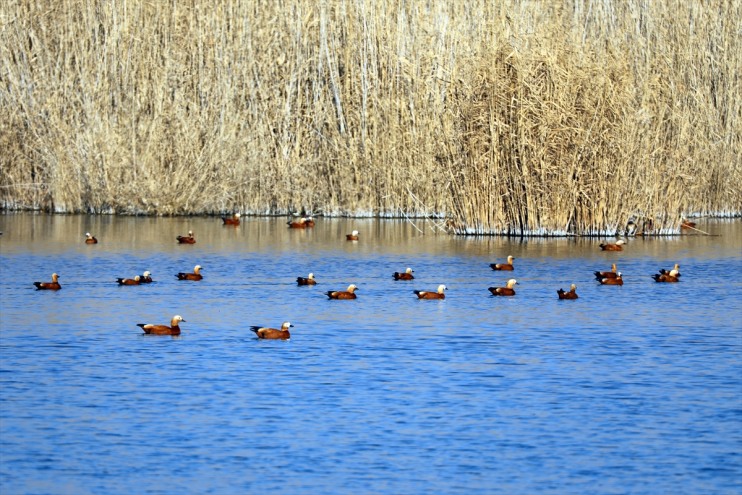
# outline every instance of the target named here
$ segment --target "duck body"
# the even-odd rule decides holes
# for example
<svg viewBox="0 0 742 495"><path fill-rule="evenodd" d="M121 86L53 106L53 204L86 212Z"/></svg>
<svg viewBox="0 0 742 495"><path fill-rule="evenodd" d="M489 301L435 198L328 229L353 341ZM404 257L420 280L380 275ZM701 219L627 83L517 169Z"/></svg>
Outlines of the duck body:
<svg viewBox="0 0 742 495"><path fill-rule="evenodd" d="M662 273L651 275L655 282L670 283L675 283L679 282L679 275L677 276L672 275L668 272Z"/></svg>
<svg viewBox="0 0 742 495"><path fill-rule="evenodd" d="M604 251L622 251L623 249L622 245L624 244L624 240L620 240L615 243L602 243L598 246Z"/></svg>
<svg viewBox="0 0 742 495"><path fill-rule="evenodd" d="M85 236L86 236L85 243L88 244L97 244L98 242L98 240L93 236L89 233L86 233Z"/></svg>
<svg viewBox="0 0 742 495"><path fill-rule="evenodd" d="M413 280L414 276L412 275L413 271L411 268L407 268L405 272L394 272L393 275L393 279L396 280Z"/></svg>
<svg viewBox="0 0 742 495"><path fill-rule="evenodd" d="M358 298L354 291L358 289L355 285L351 284L346 291L331 291L325 292L329 299L344 300L349 300Z"/></svg>
<svg viewBox="0 0 742 495"><path fill-rule="evenodd" d="M500 271L513 271L514 269L513 263L514 257L512 256L508 256L507 263L496 263L490 264L491 270Z"/></svg>
<svg viewBox="0 0 742 495"><path fill-rule="evenodd" d="M514 287L518 282L514 279L510 279L507 283L505 287L489 287L488 289L492 294L494 296L512 296L516 295Z"/></svg>
<svg viewBox="0 0 742 495"><path fill-rule="evenodd" d="M150 271L145 271L140 277L140 284L151 283L153 282Z"/></svg>
<svg viewBox="0 0 742 495"><path fill-rule="evenodd" d="M346 234L346 240L349 241L358 241L359 239L359 233L356 229L349 234Z"/></svg>
<svg viewBox="0 0 742 495"><path fill-rule="evenodd" d="M135 285L140 285L141 281L141 277L136 275L133 279L129 278L117 278L117 283L120 285L128 285L126 286Z"/></svg>
<svg viewBox="0 0 742 495"><path fill-rule="evenodd" d="M181 316L175 315L171 320L170 326L153 324L136 324L141 328L142 328L145 334L152 335L181 335L181 330L178 324L186 321Z"/></svg>
<svg viewBox="0 0 742 495"><path fill-rule="evenodd" d="M617 276L617 265L614 263L612 267L611 271L595 271L594 274L597 280L600 280L604 278L616 278Z"/></svg>
<svg viewBox="0 0 742 495"><path fill-rule="evenodd" d="M436 291L426 291L414 290L413 293L420 299L445 299L445 295L444 291L446 290L446 285L440 285Z"/></svg>
<svg viewBox="0 0 742 495"><path fill-rule="evenodd" d="M297 285L301 286L314 285L317 283L312 272L306 278L304 277L297 277L296 282L297 280Z"/></svg>
<svg viewBox="0 0 742 495"><path fill-rule="evenodd" d="M223 225L238 226L240 225L240 213L235 213L230 217L222 217Z"/></svg>
<svg viewBox="0 0 742 495"><path fill-rule="evenodd" d="M623 285L622 273L621 275L620 271L616 276L617 277L607 278L603 278L599 280L600 284L603 285L619 285L619 286Z"/></svg>
<svg viewBox="0 0 742 495"><path fill-rule="evenodd" d="M203 277L200 273L201 267L200 265L195 265L193 273L186 273L180 272L175 276L180 280L184 280L199 281L203 279Z"/></svg>
<svg viewBox="0 0 742 495"><path fill-rule="evenodd" d="M37 290L60 290L61 286L58 281L59 275L53 272L52 277L52 282L35 282L33 283Z"/></svg>
<svg viewBox="0 0 742 495"><path fill-rule="evenodd" d="M189 231L187 236L177 236L176 239L177 240L179 244L195 244L196 242L195 238L192 231Z"/></svg>
<svg viewBox="0 0 742 495"><path fill-rule="evenodd" d="M304 229L308 227L309 227L308 222L306 218L302 218L298 221L288 221L287 224L289 228L296 229Z"/></svg>
<svg viewBox="0 0 742 495"><path fill-rule="evenodd" d="M268 327L251 326L250 328L256 335L259 339L282 340L286 340L290 339L290 333L289 328L295 326L288 322L283 322L281 329L270 328Z"/></svg>
<svg viewBox="0 0 742 495"><path fill-rule="evenodd" d="M559 299L570 300L578 299L578 296L576 292L576 285L572 283L570 290L571 291L565 291L561 288L557 290L558 296Z"/></svg>

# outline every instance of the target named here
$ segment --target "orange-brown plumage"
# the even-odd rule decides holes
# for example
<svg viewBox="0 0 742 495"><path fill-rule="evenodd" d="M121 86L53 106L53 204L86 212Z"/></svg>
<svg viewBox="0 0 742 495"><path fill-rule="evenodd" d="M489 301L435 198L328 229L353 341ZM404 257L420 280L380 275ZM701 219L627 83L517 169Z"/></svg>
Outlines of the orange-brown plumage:
<svg viewBox="0 0 742 495"><path fill-rule="evenodd" d="M598 246L604 251L622 251L623 249L622 245L624 244L624 240L619 240L615 243L602 243Z"/></svg>
<svg viewBox="0 0 742 495"><path fill-rule="evenodd" d="M37 290L58 290L62 288L58 281L59 275L53 272L52 277L52 282L34 282L33 284L36 286Z"/></svg>
<svg viewBox="0 0 742 495"><path fill-rule="evenodd" d="M308 223L307 219L303 217L298 221L290 221L286 224L290 227L288 228L300 229L304 229L308 227Z"/></svg>
<svg viewBox="0 0 742 495"><path fill-rule="evenodd" d="M137 326L141 327L145 334L154 335L181 335L181 330L178 324L186 321L181 316L175 315L171 320L170 326L165 325L147 324L137 324Z"/></svg>
<svg viewBox="0 0 742 495"><path fill-rule="evenodd" d="M223 225L238 226L240 225L240 213L235 213L230 217L222 217Z"/></svg>
<svg viewBox="0 0 742 495"><path fill-rule="evenodd" d="M313 273L309 273L307 277L297 277L297 284L301 286L310 285L316 285L316 280Z"/></svg>
<svg viewBox="0 0 742 495"><path fill-rule="evenodd" d="M414 278L415 277L411 274L415 271L408 267L405 272L394 272L393 276L394 280L413 280Z"/></svg>
<svg viewBox="0 0 742 495"><path fill-rule="evenodd" d="M270 328L268 327L250 326L251 330L256 334L259 339L287 340L290 339L290 335L289 328L294 326L289 321L283 323L281 329Z"/></svg>
<svg viewBox="0 0 742 495"><path fill-rule="evenodd" d="M177 236L176 239L180 244L195 244L196 242L195 238L192 231L189 231L187 236Z"/></svg>
<svg viewBox="0 0 742 495"><path fill-rule="evenodd" d="M517 283L516 279L509 279L505 287L489 287L488 290L495 296L514 296L516 293L514 287Z"/></svg>
<svg viewBox="0 0 742 495"><path fill-rule="evenodd" d="M576 286L575 284L571 284L571 286L570 291L565 291L561 288L557 290L559 300L560 299L567 299L569 300L574 299L578 299L578 296L576 292Z"/></svg>
<svg viewBox="0 0 742 495"><path fill-rule="evenodd" d="M599 280L600 284L605 285L623 285L623 281L621 272L618 272L615 278L603 278Z"/></svg>
<svg viewBox="0 0 742 495"><path fill-rule="evenodd" d="M514 269L513 263L514 257L512 256L508 256L507 261L507 263L497 263L489 264L492 269L492 270L503 271L513 271Z"/></svg>
<svg viewBox="0 0 742 495"><path fill-rule="evenodd" d="M175 276L180 280L188 280L197 281L202 280L203 276L199 273L202 268L200 265L195 265L193 273L186 273L180 272Z"/></svg>
<svg viewBox="0 0 742 495"><path fill-rule="evenodd" d="M88 244L97 244L98 242L98 240L93 236L89 233L86 233L85 236L86 236L85 243Z"/></svg>
<svg viewBox="0 0 742 495"><path fill-rule="evenodd" d="M419 299L445 299L445 295L444 291L446 290L446 286L442 284L438 286L437 291L423 291L415 290L413 291Z"/></svg>
<svg viewBox="0 0 742 495"><path fill-rule="evenodd" d="M117 278L117 283L120 285L140 285L141 281L141 277L137 275L133 279L129 278Z"/></svg>
<svg viewBox="0 0 742 495"><path fill-rule="evenodd" d="M594 274L596 277L596 279L600 280L604 278L616 278L618 273L617 269L617 265L613 262L611 271L595 271Z"/></svg>
<svg viewBox="0 0 742 495"><path fill-rule="evenodd" d="M355 292L357 288L354 284L350 284L346 291L329 291L325 294L331 299L345 299L343 300L352 299L357 299Z"/></svg>
<svg viewBox="0 0 742 495"><path fill-rule="evenodd" d="M357 230L353 230L351 234L346 234L346 240L351 241L358 241L359 239L359 233Z"/></svg>

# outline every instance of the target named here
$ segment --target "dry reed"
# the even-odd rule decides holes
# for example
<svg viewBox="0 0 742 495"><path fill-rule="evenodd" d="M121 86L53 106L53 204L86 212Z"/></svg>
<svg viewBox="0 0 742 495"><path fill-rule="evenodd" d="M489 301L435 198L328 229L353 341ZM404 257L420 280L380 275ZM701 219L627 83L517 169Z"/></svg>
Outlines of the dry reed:
<svg viewBox="0 0 742 495"><path fill-rule="evenodd" d="M0 147L0 206L66 212L103 212L137 214L287 213L305 209L330 215L445 216L454 233L607 234L622 232L628 221L652 219L654 232L676 232L682 215L742 212L740 36L741 1L671 2L565 0L545 3L520 1L406 2L399 0L357 0L274 2L235 1L145 2L64 1L51 3L10 0L0 5Z"/></svg>

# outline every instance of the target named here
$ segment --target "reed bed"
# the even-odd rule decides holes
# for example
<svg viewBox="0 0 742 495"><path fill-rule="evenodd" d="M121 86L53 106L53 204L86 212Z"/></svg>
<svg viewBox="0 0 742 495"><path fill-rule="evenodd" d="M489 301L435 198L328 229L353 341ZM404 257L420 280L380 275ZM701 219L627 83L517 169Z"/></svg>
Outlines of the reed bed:
<svg viewBox="0 0 742 495"><path fill-rule="evenodd" d="M171 215L240 211L247 214L286 214L305 209L321 215L442 217L451 232L484 234L605 235L636 228L652 233L677 233L683 215L742 212L740 28L742 1L670 2L567 0L543 3L522 1L414 2L395 0L161 2L70 0L49 3L9 0L0 5L0 146L0 206L51 211Z"/></svg>

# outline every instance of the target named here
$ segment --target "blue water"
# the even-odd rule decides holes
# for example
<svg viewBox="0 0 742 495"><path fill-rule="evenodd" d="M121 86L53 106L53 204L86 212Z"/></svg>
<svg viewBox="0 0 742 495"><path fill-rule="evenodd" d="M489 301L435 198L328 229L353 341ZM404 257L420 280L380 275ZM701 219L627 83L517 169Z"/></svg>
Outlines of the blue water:
<svg viewBox="0 0 742 495"><path fill-rule="evenodd" d="M283 493L467 494L522 493L585 494L742 493L742 223L705 221L697 227L716 235L628 241L624 253L603 253L596 247L602 240L468 238L431 234L428 226L391 221L319 219L314 230L287 230L284 219L247 219L235 230L212 218L129 218L11 214L0 216L0 484L1 494L208 494ZM167 323L175 313L184 316L182 337L143 337L137 323ZM287 319L294 324L291 341L258 341L248 326L278 326ZM608 269L615 260L625 277L624 287L599 286L591 272ZM683 281L677 284L654 284L649 275L680 262ZM139 274L150 269L155 284L118 288L114 279ZM417 301L412 289L434 290L441 282L449 287L445 301ZM492 297L486 287L504 284L511 276L519 281L515 298ZM356 301L328 301L324 291L344 289L352 282L359 287ZM34 291L32 281L48 281L54 270L61 275L61 292ZM178 282L173 274L203 265L203 282ZM508 254L516 256L514 273L492 272L488 263L504 261ZM555 290L577 283L578 301L558 301ZM197 245L178 246L173 238L193 229ZM296 287L295 278L314 271L318 286ZM392 272L414 268L415 281L392 281ZM102 241L93 247L82 244L86 230ZM343 236L357 228L361 241L349 244Z"/></svg>

